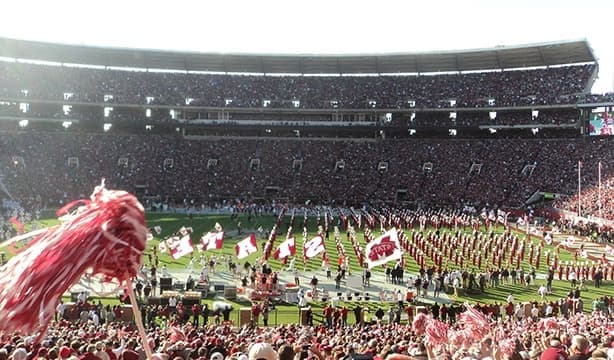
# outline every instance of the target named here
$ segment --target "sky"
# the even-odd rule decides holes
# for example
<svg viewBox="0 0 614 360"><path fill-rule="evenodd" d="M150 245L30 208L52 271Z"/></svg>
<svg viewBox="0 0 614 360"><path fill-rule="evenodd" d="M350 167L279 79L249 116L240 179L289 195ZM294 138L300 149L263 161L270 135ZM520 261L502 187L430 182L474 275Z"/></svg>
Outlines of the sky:
<svg viewBox="0 0 614 360"><path fill-rule="evenodd" d="M549 0L545 1L533 0L461 0L403 1L381 0L309 0L305 1L281 0L172 1L110 0L56 0L52 1L4 0L1 5L0 36L14 38L87 45L229 53L298 53L321 54L413 52L483 48L565 40L588 39L600 66L599 78L592 89L594 93L612 92L614 85L614 29L612 18L614 14L614 0Z"/></svg>

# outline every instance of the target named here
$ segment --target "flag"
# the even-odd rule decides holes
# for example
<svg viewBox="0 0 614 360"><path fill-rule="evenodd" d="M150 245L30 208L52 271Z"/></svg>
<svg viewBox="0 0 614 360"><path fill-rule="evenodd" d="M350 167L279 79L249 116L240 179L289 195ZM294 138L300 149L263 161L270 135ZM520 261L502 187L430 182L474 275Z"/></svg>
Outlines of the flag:
<svg viewBox="0 0 614 360"><path fill-rule="evenodd" d="M291 256L295 255L296 249L295 239L294 237L290 237L280 244L278 248L275 251L273 255L275 259L283 259L289 256Z"/></svg>
<svg viewBox="0 0 614 360"><path fill-rule="evenodd" d="M402 253L400 246L396 229L392 228L381 236L367 244L365 251L366 258L369 269L379 265L381 265L391 261L401 259Z"/></svg>
<svg viewBox="0 0 614 360"><path fill-rule="evenodd" d="M24 233L24 226L17 218L13 216L9 220L13 226L16 230L19 236L20 235Z"/></svg>
<svg viewBox="0 0 614 360"><path fill-rule="evenodd" d="M323 237L321 235L317 235L312 239L304 243L303 253L303 257L308 259L312 258L325 251L325 246Z"/></svg>
<svg viewBox="0 0 614 360"><path fill-rule="evenodd" d="M222 248L224 237L224 231L220 232L209 232L205 234L201 237L201 241L204 250L209 250L218 249Z"/></svg>
<svg viewBox="0 0 614 360"><path fill-rule="evenodd" d="M235 246L235 253L238 259L242 259L257 251L257 247L256 236L252 233L248 237L238 242Z"/></svg>
<svg viewBox="0 0 614 360"><path fill-rule="evenodd" d="M191 239L189 234L180 238L176 236L170 238L165 241L167 245L171 256L175 260L181 257L189 254L193 252L193 248Z"/></svg>
<svg viewBox="0 0 614 360"><path fill-rule="evenodd" d="M179 233L183 236L185 236L190 234L194 231L193 230L191 227L185 227L183 226L179 229Z"/></svg>
<svg viewBox="0 0 614 360"><path fill-rule="evenodd" d="M508 217L510 213L499 209L497 211L497 222L498 222L506 226L508 225Z"/></svg>

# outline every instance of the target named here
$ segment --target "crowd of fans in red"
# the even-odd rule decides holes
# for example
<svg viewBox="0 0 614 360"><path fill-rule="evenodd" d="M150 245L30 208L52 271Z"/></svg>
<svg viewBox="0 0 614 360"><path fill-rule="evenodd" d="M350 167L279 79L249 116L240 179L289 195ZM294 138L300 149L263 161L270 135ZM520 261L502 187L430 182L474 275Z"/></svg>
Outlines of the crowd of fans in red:
<svg viewBox="0 0 614 360"><path fill-rule="evenodd" d="M611 359L614 354L614 339L611 314L597 310L590 314L572 314L566 317L533 318L487 312L489 308L478 306L457 316L457 321L444 320L430 312L414 314L408 324L361 321L346 326L302 325L289 324L270 327L247 325L240 328L232 327L229 323L196 325L190 323L182 324L171 320L166 327L152 326L147 332L147 343L153 350L155 360L184 360L188 359L209 360L289 360L312 359L325 360L356 359L423 360L445 359L460 360L465 359L564 360ZM62 320L52 325L40 342L33 336L15 334L10 336L5 334L0 340L0 359L23 360L81 359L94 360L145 360L144 343L136 333L134 326L117 321L96 324L87 319L73 324Z"/></svg>
<svg viewBox="0 0 614 360"><path fill-rule="evenodd" d="M520 206L535 190L572 195L577 191L577 163L582 160L582 215L598 215L597 187L598 177L598 161L602 163L601 216L607 219L614 219L611 194L614 148L609 139L584 138L566 139L488 139L466 140L414 139L410 141L390 140L377 142L262 140L227 139L213 140L188 140L179 136L89 134L20 132L0 134L0 151L6 155L0 162L5 187L16 198L30 201L44 198L42 206L57 207L58 203L84 197L104 176L109 186L153 196L171 205L188 203L198 205L225 199L284 199L297 202L310 201L332 205L357 204L366 201L374 204L399 200L438 207L444 204L458 207L468 203L480 206ZM558 203L575 212L578 204L572 200Z"/></svg>

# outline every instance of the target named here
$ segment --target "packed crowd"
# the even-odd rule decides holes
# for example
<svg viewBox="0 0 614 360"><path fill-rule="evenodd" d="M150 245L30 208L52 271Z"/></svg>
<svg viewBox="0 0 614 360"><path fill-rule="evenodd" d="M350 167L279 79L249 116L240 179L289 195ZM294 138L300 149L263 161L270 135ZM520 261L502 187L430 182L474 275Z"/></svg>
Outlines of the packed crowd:
<svg viewBox="0 0 614 360"><path fill-rule="evenodd" d="M409 108L412 100L416 108L450 108L450 99L455 99L457 107L472 107L571 104L576 102L576 94L585 92L590 77L595 69L595 65L569 66L545 69L424 76L378 76L374 77L346 76L263 76L136 72L48 66L2 62L0 66L0 96L15 98L26 98L46 100L106 103L182 105L217 107L263 107L266 100L268 107L295 108Z"/></svg>
<svg viewBox="0 0 614 360"><path fill-rule="evenodd" d="M206 204L219 199L283 199L299 203L307 200L331 205L387 202L396 200L439 206L446 204L458 207L465 203L518 206L537 190L572 195L577 189L577 161L583 161L582 176L584 215L596 214L595 189L597 182L597 161L602 161L602 216L613 220L614 211L606 190L611 186L614 152L609 139L580 138L574 139L495 139L459 140L415 139L411 141L389 140L380 142L260 140L188 140L178 136L99 135L23 132L0 134L0 150L8 156L0 160L3 183L11 194L25 204L54 207L65 201L86 196L101 178L106 178L110 187L127 189L138 194L156 197L168 203L187 201L192 204ZM573 210L576 205L572 201L566 204Z"/></svg>
<svg viewBox="0 0 614 360"><path fill-rule="evenodd" d="M581 195L575 194L574 195L557 201L557 205L572 211L578 211L578 201L581 207L580 211L583 216L592 216L610 219L614 219L614 199L611 195L614 191L614 178L606 177L601 181L601 190L598 185L591 187L582 191Z"/></svg>

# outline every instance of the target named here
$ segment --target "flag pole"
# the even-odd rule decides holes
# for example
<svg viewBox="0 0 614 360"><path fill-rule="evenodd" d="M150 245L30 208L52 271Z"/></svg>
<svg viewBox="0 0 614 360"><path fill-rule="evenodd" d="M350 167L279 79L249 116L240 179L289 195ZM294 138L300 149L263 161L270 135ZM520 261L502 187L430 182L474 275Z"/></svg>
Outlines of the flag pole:
<svg viewBox="0 0 614 360"><path fill-rule="evenodd" d="M137 326L138 332L142 340L142 345L146 355L147 360L153 360L153 352L149 344L146 332L143 323L140 311L137 300L133 288L133 283L131 279L128 279L125 286L130 300L133 312L134 319Z"/></svg>
<svg viewBox="0 0 614 360"><path fill-rule="evenodd" d="M602 163L600 160L598 163L598 213L600 218L602 218L602 201L601 194L602 186L601 179Z"/></svg>
<svg viewBox="0 0 614 360"><path fill-rule="evenodd" d="M581 217L581 172L582 162L580 161L578 161L578 216Z"/></svg>

